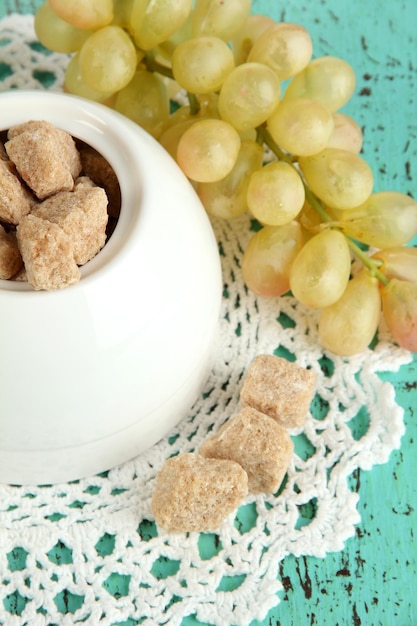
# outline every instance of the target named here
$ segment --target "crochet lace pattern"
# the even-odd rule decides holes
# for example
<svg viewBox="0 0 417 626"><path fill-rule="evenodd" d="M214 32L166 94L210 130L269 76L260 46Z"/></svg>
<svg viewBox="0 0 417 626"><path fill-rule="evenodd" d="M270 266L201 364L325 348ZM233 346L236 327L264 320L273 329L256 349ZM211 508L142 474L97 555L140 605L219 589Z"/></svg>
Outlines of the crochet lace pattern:
<svg viewBox="0 0 417 626"><path fill-rule="evenodd" d="M257 299L243 284L240 266L241 254L252 234L250 217L245 216L230 223L213 219L223 267L224 293L215 362L203 392L186 418L159 443L133 460L100 475L64 484L40 487L0 486L0 624L11 626L39 626L79 624L109 626L129 619L147 626L159 624L179 625L186 615L195 615L203 624L247 626L254 619L262 620L279 601L279 564L286 555L324 557L330 551L340 551L360 520L357 509L358 495L350 487L353 473L387 461L392 450L399 447L403 430L403 410L396 404L394 388L378 376L378 372L395 371L412 359L409 353L394 346L382 322L374 347L348 360L322 351L317 337L317 311L306 309L289 296L276 299ZM198 450L201 442L239 409L239 394L244 374L255 355L276 353L317 372L317 391L304 427L292 434L296 450L285 481L278 494L249 496L237 512L226 519L217 532L169 534L156 527L149 506L157 472L168 457L179 452ZM0 91L16 88L62 89L63 75L67 60L63 55L46 53L35 39L32 16L10 16L0 21Z"/></svg>

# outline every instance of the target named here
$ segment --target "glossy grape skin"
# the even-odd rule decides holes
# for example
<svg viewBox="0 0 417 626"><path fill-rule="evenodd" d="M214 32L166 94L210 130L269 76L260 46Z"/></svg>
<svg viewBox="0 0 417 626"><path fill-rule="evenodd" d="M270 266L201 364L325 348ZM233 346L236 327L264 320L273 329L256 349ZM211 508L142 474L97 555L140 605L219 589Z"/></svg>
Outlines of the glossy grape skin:
<svg viewBox="0 0 417 626"><path fill-rule="evenodd" d="M285 224L293 220L302 209L305 199L305 193L303 184L299 175L295 168L284 162L273 161L252 174L248 188L247 197L248 207L254 217L263 224L276 226Z"/></svg>
<svg viewBox="0 0 417 626"><path fill-rule="evenodd" d="M316 100L320 102L332 112L336 112L349 101L354 92L356 81L355 74L351 66L345 61L337 57L329 56L324 56L315 59L308 64L305 69L294 77L290 82L285 93L285 98L299 97Z"/></svg>
<svg viewBox="0 0 417 626"><path fill-rule="evenodd" d="M232 51L222 39L210 36L191 39L178 45L172 56L172 68L174 77L179 84L190 93L199 94L214 92L219 89L228 75L235 68L234 59Z"/></svg>
<svg viewBox="0 0 417 626"><path fill-rule="evenodd" d="M372 255L372 259L380 260L383 264L378 268L387 278L395 278L411 282L417 283L417 248L409 246L396 246L398 247L387 248L380 250Z"/></svg>
<svg viewBox="0 0 417 626"><path fill-rule="evenodd" d="M125 88L119 91L116 97L114 107L116 110L135 122L158 140L169 118L169 103L165 86L159 75L143 70L138 70Z"/></svg>
<svg viewBox="0 0 417 626"><path fill-rule="evenodd" d="M234 56L236 65L246 62L249 54L255 42L264 31L274 25L275 21L270 16L259 14L250 14L244 26L232 40L231 42L231 46Z"/></svg>
<svg viewBox="0 0 417 626"><path fill-rule="evenodd" d="M363 270L348 282L346 288L340 299L331 305L321 310L319 320L319 335L322 345L333 353L338 355L347 357L361 352L369 346L377 331L381 316L381 299L378 280L370 275L367 270Z"/></svg>
<svg viewBox="0 0 417 626"><path fill-rule="evenodd" d="M373 173L366 161L359 156L349 151L332 148L326 148L317 154L299 158L299 165L311 190L321 199L326 206L339 210L352 208L361 205L368 199L372 192L374 181Z"/></svg>
<svg viewBox="0 0 417 626"><path fill-rule="evenodd" d="M236 130L229 124L222 120L209 119L197 121L185 131L178 144L177 155L177 162L185 174L192 180L198 182L216 182L229 174L236 162L241 144L241 140Z"/></svg>
<svg viewBox="0 0 417 626"><path fill-rule="evenodd" d="M217 36L227 42L234 38L243 28L250 13L251 5L251 0L196 0L192 16L192 33L194 37L205 35Z"/></svg>
<svg viewBox="0 0 417 626"><path fill-rule="evenodd" d="M191 12L192 6L192 0L174 0L154 0L150 3L149 0L134 0L131 13L130 22L130 29L133 33L134 39L136 44L139 49L147 51L162 43L177 31L186 21Z"/></svg>
<svg viewBox="0 0 417 626"><path fill-rule="evenodd" d="M332 115L320 102L303 98L295 98L288 100L283 99L267 121L267 128L276 143L287 152L300 156L309 156L317 154L326 148L334 128L334 123Z"/></svg>
<svg viewBox="0 0 417 626"><path fill-rule="evenodd" d="M251 129L261 124L268 119L278 105L281 91L279 79L271 69L259 63L245 63L235 68L227 77L223 83L220 92L218 105L220 116L240 131Z"/></svg>
<svg viewBox="0 0 417 626"><path fill-rule="evenodd" d="M53 51L67 54L75 52L79 50L84 42L90 35L92 31L74 27L59 17L53 10L48 2L44 2L36 13L34 20L34 26L36 35L42 45Z"/></svg>
<svg viewBox="0 0 417 626"><path fill-rule="evenodd" d="M332 134L327 145L328 148L334 148L347 150L355 154L359 154L362 148L363 142L363 135L362 130L359 125L354 119L347 115L342 113L334 113L333 116L334 126Z"/></svg>
<svg viewBox="0 0 417 626"><path fill-rule="evenodd" d="M64 90L69 93L95 101L102 103L106 103L113 97L114 93L111 91L107 92L97 91L85 83L82 78L79 66L79 53L75 53L68 62L65 72L64 85Z"/></svg>
<svg viewBox="0 0 417 626"><path fill-rule="evenodd" d="M235 165L227 176L216 182L210 183L199 183L197 187L197 192L204 206L209 214L226 219L230 219L242 214L247 211L247 191L251 174L262 167L263 157L264 154L263 149L258 143L252 140L242 140L239 152Z"/></svg>
<svg viewBox="0 0 417 626"><path fill-rule="evenodd" d="M51 7L60 18L69 24L81 29L94 30L98 29L111 23L113 18L113 0L100 0L100 3L95 0L48 0Z"/></svg>
<svg viewBox="0 0 417 626"><path fill-rule="evenodd" d="M388 327L394 339L400 347L404 348L413 352L417 352L417 283L412 283L394 278L389 281L388 285L383 287L381 291L383 314Z"/></svg>
<svg viewBox="0 0 417 626"><path fill-rule="evenodd" d="M288 292L290 288L289 277L291 265L304 244L302 229L298 222L293 221L283 226L265 226L253 236L244 252L242 260L242 272L245 283L257 295L269 297L277 297Z"/></svg>
<svg viewBox="0 0 417 626"><path fill-rule="evenodd" d="M348 235L366 244L379 248L387 248L404 244L411 240L417 233L417 202L406 194L390 191L373 193L363 204L352 209L338 212L337 217L341 229Z"/></svg>
<svg viewBox="0 0 417 626"><path fill-rule="evenodd" d="M83 45L79 53L79 64L81 76L84 82L95 90L105 92L114 92L118 91L127 85L133 77L136 70L137 60L137 54L131 39L123 29L117 26L106 26L92 34Z"/></svg>
<svg viewBox="0 0 417 626"><path fill-rule="evenodd" d="M322 308L330 305L337 301L342 295L348 282L351 268L350 252L345 238L339 231L327 229L310 238L296 257L292 264L290 274L290 286L294 296L304 305L314 308Z"/></svg>
<svg viewBox="0 0 417 626"><path fill-rule="evenodd" d="M273 70L281 81L286 80L294 76L303 70L312 58L313 46L311 38L306 29L301 25L285 22L281 22L272 26L261 34L254 43L247 60L257 62L263 63Z"/></svg>

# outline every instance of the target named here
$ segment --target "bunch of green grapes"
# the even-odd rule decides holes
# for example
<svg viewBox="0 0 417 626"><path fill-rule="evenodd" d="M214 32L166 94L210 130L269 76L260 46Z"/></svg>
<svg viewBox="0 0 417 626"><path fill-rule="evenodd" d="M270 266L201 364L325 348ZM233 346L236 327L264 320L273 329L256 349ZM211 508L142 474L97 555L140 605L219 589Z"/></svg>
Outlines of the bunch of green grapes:
<svg viewBox="0 0 417 626"><path fill-rule="evenodd" d="M313 43L307 30L298 24L278 23L266 16L251 14L251 0L47 0L35 17L36 36L49 49L70 54L64 85L68 92L104 103L137 122L166 148L189 178L209 215L230 219L249 211L259 226L242 257L242 273L247 286L260 296L275 297L291 292L303 305L319 309L319 334L324 347L336 354L349 356L365 349L373 338L383 315L395 341L406 349L417 352L417 249L406 245L417 233L417 203L407 195L392 191L374 192L373 171L361 156L362 132L355 120L340 111L355 92L355 73L344 59L328 56L313 58ZM186 103L172 112L172 99L179 91L187 96Z"/></svg>

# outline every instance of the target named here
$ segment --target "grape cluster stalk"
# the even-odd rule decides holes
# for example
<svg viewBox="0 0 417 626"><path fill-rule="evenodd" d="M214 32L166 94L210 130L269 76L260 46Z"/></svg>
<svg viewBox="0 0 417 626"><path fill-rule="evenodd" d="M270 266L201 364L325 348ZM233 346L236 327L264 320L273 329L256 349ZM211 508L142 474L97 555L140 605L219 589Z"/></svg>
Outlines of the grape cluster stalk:
<svg viewBox="0 0 417 626"><path fill-rule="evenodd" d="M247 211L259 226L242 256L242 272L246 285L260 297L278 297L289 292L305 306L319 309L319 336L324 348L343 357L359 353L371 344L383 315L396 344L417 353L417 249L409 244L417 232L417 204L411 196L390 190L375 192L373 171L361 155L363 135L356 121L341 111L354 94L356 82L354 70L344 59L331 56L313 57L313 42L305 27L251 12L251 0L62 0L47 0L34 16L37 37L46 48L69 55L64 87L67 92L105 104L133 120L159 141L189 178L209 215L231 220ZM187 102L173 111L173 98L179 92L187 94Z"/></svg>

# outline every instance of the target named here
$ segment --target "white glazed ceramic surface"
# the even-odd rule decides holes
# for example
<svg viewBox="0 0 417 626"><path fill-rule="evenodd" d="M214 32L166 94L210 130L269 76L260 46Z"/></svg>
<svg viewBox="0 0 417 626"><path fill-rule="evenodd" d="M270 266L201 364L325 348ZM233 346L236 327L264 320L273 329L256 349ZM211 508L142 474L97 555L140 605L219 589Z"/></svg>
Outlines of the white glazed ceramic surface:
<svg viewBox="0 0 417 626"><path fill-rule="evenodd" d="M85 141L102 153L113 166L121 185L122 207L117 227L103 250L81 269L81 281L75 285L55 292L36 292L24 283L0 280L0 398L0 481L10 483L51 483L72 480L108 469L133 457L159 440L185 415L199 394L209 372L218 324L222 284L218 251L208 218L192 187L176 165L155 140L134 124L106 107L63 94L17 91L0 94L0 130L33 119L44 119Z"/></svg>

